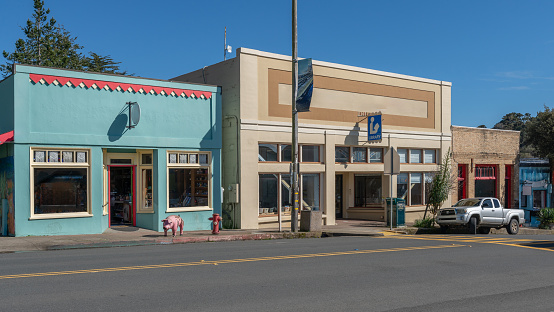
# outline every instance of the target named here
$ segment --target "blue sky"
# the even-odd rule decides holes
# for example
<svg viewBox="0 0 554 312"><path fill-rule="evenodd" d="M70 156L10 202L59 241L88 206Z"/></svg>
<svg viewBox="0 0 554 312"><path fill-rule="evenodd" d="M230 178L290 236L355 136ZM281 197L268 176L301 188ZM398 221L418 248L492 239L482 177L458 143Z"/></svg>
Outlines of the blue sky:
<svg viewBox="0 0 554 312"><path fill-rule="evenodd" d="M324 61L452 82L452 124L466 126L485 125L490 128L507 113L514 112L537 114L545 106L554 107L554 24L552 20L554 1L485 1L426 1L298 0L298 20L299 56ZM228 42L233 48L244 47L287 55L291 54L291 1L229 0L209 0L197 1L179 0L135 1L117 0L76 1L72 0L45 0L46 5L55 19L74 35L85 50L111 56L122 63L121 68L142 77L167 79L223 60L223 38L226 25ZM24 35L20 29L32 15L32 0L0 0L2 11L0 41L0 50L13 51L15 41Z"/></svg>

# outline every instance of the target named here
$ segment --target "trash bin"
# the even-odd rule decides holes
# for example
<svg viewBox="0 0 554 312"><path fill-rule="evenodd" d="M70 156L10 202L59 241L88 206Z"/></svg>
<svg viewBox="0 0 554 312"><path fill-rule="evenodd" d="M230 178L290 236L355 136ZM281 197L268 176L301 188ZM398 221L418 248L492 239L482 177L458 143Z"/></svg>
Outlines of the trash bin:
<svg viewBox="0 0 554 312"><path fill-rule="evenodd" d="M392 216L392 227L405 226L405 200L401 198L392 198L393 202L392 207L393 211ZM386 199L387 222L387 226L390 226L390 219L391 213L390 208L391 210L390 198Z"/></svg>

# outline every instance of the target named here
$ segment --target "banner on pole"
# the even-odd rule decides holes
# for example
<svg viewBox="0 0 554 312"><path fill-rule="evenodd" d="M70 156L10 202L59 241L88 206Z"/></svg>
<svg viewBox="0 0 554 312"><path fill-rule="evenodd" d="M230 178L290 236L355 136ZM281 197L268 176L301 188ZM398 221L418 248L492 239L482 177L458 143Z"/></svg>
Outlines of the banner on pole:
<svg viewBox="0 0 554 312"><path fill-rule="evenodd" d="M313 75L312 58L308 59L303 59L298 61L298 91L296 99L296 108L297 112L309 112L313 90Z"/></svg>

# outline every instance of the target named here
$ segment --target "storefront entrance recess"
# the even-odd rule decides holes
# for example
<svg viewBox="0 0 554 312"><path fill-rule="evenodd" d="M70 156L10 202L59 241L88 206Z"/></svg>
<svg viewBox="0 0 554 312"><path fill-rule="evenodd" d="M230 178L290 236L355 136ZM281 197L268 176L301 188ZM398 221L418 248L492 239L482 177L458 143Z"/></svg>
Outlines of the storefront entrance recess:
<svg viewBox="0 0 554 312"><path fill-rule="evenodd" d="M134 166L109 166L109 179L110 209L109 213L110 219L110 225L118 225L122 224L129 225L136 225L135 211L135 196L134 192L135 186L135 170Z"/></svg>

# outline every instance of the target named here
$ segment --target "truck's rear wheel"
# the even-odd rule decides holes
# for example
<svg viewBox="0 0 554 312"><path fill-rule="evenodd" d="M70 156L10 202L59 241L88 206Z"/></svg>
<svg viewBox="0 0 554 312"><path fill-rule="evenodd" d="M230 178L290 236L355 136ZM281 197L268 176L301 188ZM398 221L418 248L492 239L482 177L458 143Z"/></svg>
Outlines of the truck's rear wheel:
<svg viewBox="0 0 554 312"><path fill-rule="evenodd" d="M513 218L514 219L511 219L509 223L506 228L507 228L507 232L512 235L514 235L518 233L519 229L519 223L517 219Z"/></svg>
<svg viewBox="0 0 554 312"><path fill-rule="evenodd" d="M473 217L471 217L469 223L469 230L471 234L476 234L477 226L477 218Z"/></svg>

